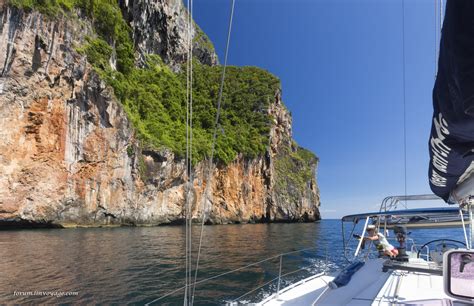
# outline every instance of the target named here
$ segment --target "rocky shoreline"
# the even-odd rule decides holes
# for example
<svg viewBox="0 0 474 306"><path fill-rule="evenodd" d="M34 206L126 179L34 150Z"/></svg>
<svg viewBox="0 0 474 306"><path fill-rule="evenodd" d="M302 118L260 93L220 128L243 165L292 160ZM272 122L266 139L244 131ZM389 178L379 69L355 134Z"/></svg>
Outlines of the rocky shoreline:
<svg viewBox="0 0 474 306"><path fill-rule="evenodd" d="M4 4L0 8L0 115L0 228L23 227L142 226L178 223L182 221L185 198L185 162L168 149L145 148L138 138L134 127L112 89L95 71L84 54L78 51L89 35L94 35L93 26L87 18L52 18L34 10L30 12ZM292 119L277 90L265 111L272 120L266 153L251 159L241 155L228 164L215 166L210 181L204 174L208 166L205 159L194 166L193 197L193 219L198 222L206 215L206 224L222 224L264 222L308 222L319 220L319 190L316 180L317 157L297 145L292 138ZM132 31L137 54L137 66L141 65L140 59L147 54L157 54L174 70L183 60L187 32L184 22L187 12L180 0L156 1L151 4L143 0L131 3L118 1ZM217 65L217 58L206 36L200 35L194 46L205 65ZM138 16L149 16L143 20ZM204 213L202 207L209 207ZM150 27L160 31L150 31Z"/></svg>

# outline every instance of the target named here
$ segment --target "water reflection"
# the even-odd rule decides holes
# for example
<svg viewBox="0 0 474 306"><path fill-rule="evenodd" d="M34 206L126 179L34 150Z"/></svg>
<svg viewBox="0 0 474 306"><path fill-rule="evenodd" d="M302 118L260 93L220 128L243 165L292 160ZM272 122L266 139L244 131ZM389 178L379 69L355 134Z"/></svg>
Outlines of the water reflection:
<svg viewBox="0 0 474 306"><path fill-rule="evenodd" d="M148 228L76 229L47 229L6 231L0 232L0 303L145 303L184 285L185 239L183 227L168 226ZM346 263L343 254L339 220L326 220L320 223L296 224L270 224L211 226L205 227L198 281L280 253L311 247L316 249L289 255L283 258L283 273L306 267L297 275L292 275L285 279L285 283L326 269L334 270ZM233 299L277 276L279 262L277 258L272 260L220 278L198 285L196 289L196 304L220 304ZM70 297L34 296L14 296L15 291L79 291L78 296ZM254 301L275 288L275 283L263 290L247 297L248 301ZM182 304L182 291L160 302L170 304ZM199 227L193 227L193 247L197 248Z"/></svg>

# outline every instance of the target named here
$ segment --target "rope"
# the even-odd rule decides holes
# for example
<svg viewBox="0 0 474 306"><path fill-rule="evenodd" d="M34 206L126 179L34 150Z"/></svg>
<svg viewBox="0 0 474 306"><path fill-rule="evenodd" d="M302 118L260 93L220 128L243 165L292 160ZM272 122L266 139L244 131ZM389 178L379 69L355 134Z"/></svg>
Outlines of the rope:
<svg viewBox="0 0 474 306"><path fill-rule="evenodd" d="M187 169L188 169L189 151L189 146L188 142L189 136L189 19L188 22L188 46L187 50L186 73L186 153L185 159L186 175L188 174ZM187 232L187 221L185 224L186 241L185 244L185 284L184 288L187 288L188 282L188 277L187 279L188 271L188 255ZM187 290L185 290L184 295L183 305L187 305ZM187 220L187 200L185 205L185 209L184 216ZM187 0L187 7L189 7L189 0Z"/></svg>
<svg viewBox="0 0 474 306"><path fill-rule="evenodd" d="M403 61L402 65L403 69L403 76L402 74L403 82L403 125L404 147L404 193L406 198L407 194L407 147L406 124L406 91L405 68L405 0L402 0L402 53ZM405 209L407 207L407 202L405 198Z"/></svg>
<svg viewBox="0 0 474 306"><path fill-rule="evenodd" d="M193 15L192 6L192 0L187 0L187 6L189 11L188 18L188 26L187 63L186 108L186 159L185 164L186 168L187 184L185 208L185 231L186 235L185 248L186 253L185 260L186 260L185 267L185 282L184 305L189 305L190 291L192 264L192 244L191 227L192 215L190 204L190 195L191 185L193 181L192 177L192 99L192 41L191 37L192 31L192 13Z"/></svg>
<svg viewBox="0 0 474 306"><path fill-rule="evenodd" d="M189 180L188 199L190 199L190 193L192 192L193 184L192 160L193 156L192 152L193 146L193 52L192 39L191 35L193 32L193 0L190 0L190 15L189 19L190 29L191 34L188 37L189 41L190 57L189 59L190 63L190 121L190 142L189 159ZM188 283L191 284L192 280L192 204L190 200L188 200L188 236L189 260ZM188 296L191 292L189 286L188 288ZM192 298L191 300L191 306L192 304Z"/></svg>
<svg viewBox="0 0 474 306"><path fill-rule="evenodd" d="M214 128L213 134L211 151L207 176L206 190L203 196L202 211L202 218L198 249L196 262L196 266L194 278L194 284L192 289L192 293L191 304L192 305L194 301L195 291L195 286L197 279L199 267L201 250L202 248L202 239L204 232L204 226L206 218L206 198L209 192L212 178L213 162L217 136L218 127L220 116L221 107L223 90L224 86L226 67L227 67L228 53L230 42L231 33L234 11L235 4L235 0L231 0L231 8L229 20L227 38L225 52L224 64L222 69L222 73L220 82L220 86L217 104L217 109Z"/></svg>
<svg viewBox="0 0 474 306"><path fill-rule="evenodd" d="M435 79L438 71L438 60L440 52L440 48L439 50L438 45L440 43L442 34L443 19L443 15L444 5L443 0L436 0L435 1ZM439 1L439 8L438 6L438 2Z"/></svg>
<svg viewBox="0 0 474 306"><path fill-rule="evenodd" d="M439 22L439 28L441 34L442 31L443 19L443 15L444 5L443 0L440 0L440 8L439 8L440 10L439 19L440 17Z"/></svg>

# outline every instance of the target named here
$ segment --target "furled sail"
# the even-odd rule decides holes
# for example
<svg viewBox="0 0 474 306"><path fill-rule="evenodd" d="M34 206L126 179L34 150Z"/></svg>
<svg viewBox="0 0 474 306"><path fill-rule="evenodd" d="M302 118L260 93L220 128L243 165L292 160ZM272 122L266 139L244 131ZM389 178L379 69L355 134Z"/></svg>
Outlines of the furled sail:
<svg viewBox="0 0 474 306"><path fill-rule="evenodd" d="M457 185L468 178L473 169L474 153L474 0L448 0L446 6L445 19L443 24L437 75L433 92L433 105L434 109L431 136L429 142L430 157L429 174L429 180L432 191L447 202L453 201L450 197Z"/></svg>

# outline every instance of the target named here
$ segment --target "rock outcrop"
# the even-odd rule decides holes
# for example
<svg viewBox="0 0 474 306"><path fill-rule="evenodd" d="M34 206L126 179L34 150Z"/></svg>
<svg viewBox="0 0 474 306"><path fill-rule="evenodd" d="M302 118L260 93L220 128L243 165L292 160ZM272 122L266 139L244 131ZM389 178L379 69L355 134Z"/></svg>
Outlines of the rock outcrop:
<svg viewBox="0 0 474 306"><path fill-rule="evenodd" d="M92 28L87 21L78 22L67 18L48 18L37 12L27 12L5 5L0 8L0 226L66 226L149 225L182 222L186 191L185 163L168 150L144 150L136 139L134 129L121 105L116 99L113 92L92 68L85 56L76 51ZM310 221L319 219L319 192L315 178L318 160L313 155L295 145L291 137L291 117L277 92L267 112L273 118L268 149L265 155L250 160L240 156L228 165L214 166L210 179L207 175L208 161L199 162L194 169L194 180L191 189L194 219L201 220L204 214L210 224L249 222L293 221ZM121 7L133 31L134 42L140 54L157 53L172 67L178 69L185 57L185 44L187 32L182 29L187 14L180 0L162 1L122 1ZM210 65L217 64L217 55L207 46L208 38L196 32L194 36L194 47L202 62Z"/></svg>
<svg viewBox="0 0 474 306"><path fill-rule="evenodd" d="M138 1L120 0L119 3L125 18L132 28L133 38L135 46L139 53L142 61L147 54L157 54L174 70L179 70L180 64L185 61L187 54L187 43L190 38L193 44L193 54L201 63L209 65L216 65L218 62L217 56L214 51L214 47L205 33L195 23L192 34L188 32L187 21L189 17L187 9L183 6L183 0L152 1Z"/></svg>

